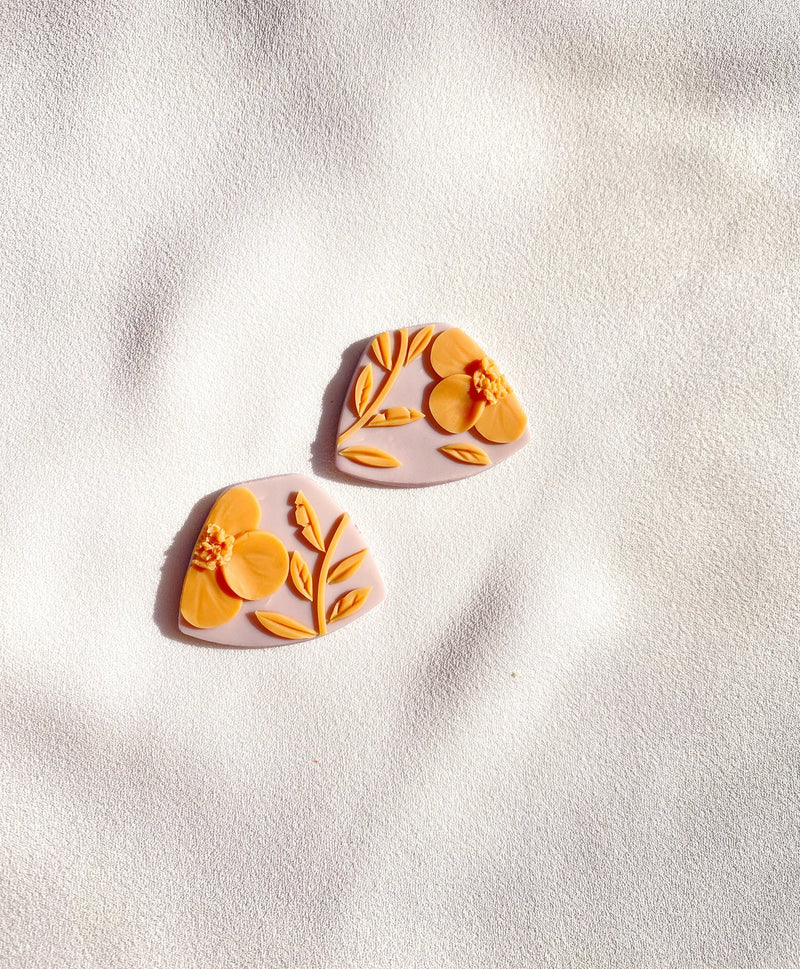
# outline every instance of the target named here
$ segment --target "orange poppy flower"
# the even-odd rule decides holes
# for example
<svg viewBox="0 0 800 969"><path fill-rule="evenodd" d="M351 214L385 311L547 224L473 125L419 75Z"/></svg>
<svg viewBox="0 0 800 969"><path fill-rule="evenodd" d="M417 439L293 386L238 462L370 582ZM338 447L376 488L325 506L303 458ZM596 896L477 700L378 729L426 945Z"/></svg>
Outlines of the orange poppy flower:
<svg viewBox="0 0 800 969"><path fill-rule="evenodd" d="M272 594L285 582L289 567L288 551L275 535L257 529L261 516L261 508L254 494L248 488L237 486L222 494L212 508L197 540L185 578L180 601L180 612L187 622L198 628L208 628L221 625L233 618L240 609L242 600L262 599Z"/></svg>
<svg viewBox="0 0 800 969"><path fill-rule="evenodd" d="M441 379L432 390L429 401L430 412L442 429L449 433L462 433L473 428L490 443L501 444L516 441L522 434L528 421L521 404L494 362L487 357L479 346L459 328L450 328L441 333L433 343L430 359L432 367Z"/></svg>

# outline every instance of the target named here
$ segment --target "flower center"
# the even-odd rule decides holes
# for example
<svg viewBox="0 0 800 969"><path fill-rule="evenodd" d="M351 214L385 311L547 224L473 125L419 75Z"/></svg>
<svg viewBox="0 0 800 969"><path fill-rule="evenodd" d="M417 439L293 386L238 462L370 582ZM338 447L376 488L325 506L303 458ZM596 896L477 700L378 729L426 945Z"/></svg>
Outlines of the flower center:
<svg viewBox="0 0 800 969"><path fill-rule="evenodd" d="M234 543L234 536L227 533L218 525L210 523L199 538L194 550L191 564L197 567L214 571L219 566L227 564L231 559Z"/></svg>
<svg viewBox="0 0 800 969"><path fill-rule="evenodd" d="M472 379L475 392L485 400L487 404L492 405L506 397L512 391L506 379L499 371L496 364L488 358L484 357L481 361L480 366L473 372Z"/></svg>

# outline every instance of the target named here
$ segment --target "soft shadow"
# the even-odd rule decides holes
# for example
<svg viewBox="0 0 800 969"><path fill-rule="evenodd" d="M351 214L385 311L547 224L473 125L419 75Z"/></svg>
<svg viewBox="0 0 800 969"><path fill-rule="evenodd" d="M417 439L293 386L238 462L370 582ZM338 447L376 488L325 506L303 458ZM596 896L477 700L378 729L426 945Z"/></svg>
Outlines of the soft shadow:
<svg viewBox="0 0 800 969"><path fill-rule="evenodd" d="M225 489L220 489L205 496L194 505L185 523L175 536L170 546L165 552L154 606L153 619L163 635L173 640L193 645L215 645L183 635L178 626L179 603L184 574L188 564L193 547L202 525L214 502Z"/></svg>
<svg viewBox="0 0 800 969"><path fill-rule="evenodd" d="M311 465L314 472L318 477L353 484L356 479L344 474L336 467L335 460L336 452L335 441L338 428L339 418L349 383L365 345L365 340L359 340L346 348L342 354L337 372L325 388L321 416L316 436L311 446Z"/></svg>
<svg viewBox="0 0 800 969"><path fill-rule="evenodd" d="M406 735L413 738L413 748L419 752L436 745L443 726L451 725L469 706L468 702L482 681L488 666L496 665L496 657L508 635L508 630L516 628L519 620L519 605L506 594L514 584L513 568L503 559L502 553L498 553L481 582L473 592L469 606L459 614L430 646L423 659L419 675L408 699Z"/></svg>

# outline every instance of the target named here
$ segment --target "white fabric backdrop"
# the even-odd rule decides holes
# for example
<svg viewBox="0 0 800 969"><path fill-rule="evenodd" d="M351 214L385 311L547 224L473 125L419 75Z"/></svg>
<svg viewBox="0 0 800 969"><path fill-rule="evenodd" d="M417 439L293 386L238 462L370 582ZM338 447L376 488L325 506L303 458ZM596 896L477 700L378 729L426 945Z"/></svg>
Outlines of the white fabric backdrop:
<svg viewBox="0 0 800 969"><path fill-rule="evenodd" d="M55 2L3 4L0 160L2 456L2 904L0 958L7 967L231 967L415 969L491 967L784 967L800 965L800 664L798 660L798 246L800 23L796 3L473 2ZM203 648L176 636L179 581L210 494L237 481L295 471L314 475L355 518L380 561L390 598L360 622L318 643L257 652ZM500 361L530 413L533 443L508 463L470 480L424 491L386 491L352 484L334 473L330 439L358 345L381 329L441 321L462 325Z"/></svg>

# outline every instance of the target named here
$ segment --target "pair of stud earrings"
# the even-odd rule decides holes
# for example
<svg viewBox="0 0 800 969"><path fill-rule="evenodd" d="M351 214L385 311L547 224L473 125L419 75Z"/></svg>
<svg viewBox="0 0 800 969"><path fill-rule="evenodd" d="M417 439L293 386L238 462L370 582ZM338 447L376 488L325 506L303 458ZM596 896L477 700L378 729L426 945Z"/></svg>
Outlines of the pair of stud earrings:
<svg viewBox="0 0 800 969"><path fill-rule="evenodd" d="M213 505L197 539L184 580L180 601L179 629L188 636L220 645L261 647L314 638L345 625L380 603L386 592L376 564L362 536L349 517L316 483L301 475L286 475L239 484L225 491ZM499 368L470 337L460 329L442 324L382 333L367 345L353 374L342 411L336 441L336 466L343 472L367 482L403 486L444 483L475 474L509 457L530 440L525 412Z"/></svg>

